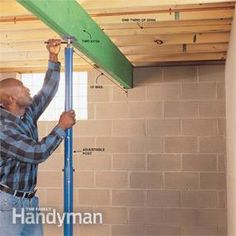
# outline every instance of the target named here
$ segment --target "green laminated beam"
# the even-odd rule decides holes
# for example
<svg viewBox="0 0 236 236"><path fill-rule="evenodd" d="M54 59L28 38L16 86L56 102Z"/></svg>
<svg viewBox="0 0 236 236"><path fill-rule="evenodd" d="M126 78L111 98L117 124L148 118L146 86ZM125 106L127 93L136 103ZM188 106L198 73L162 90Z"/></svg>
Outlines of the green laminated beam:
<svg viewBox="0 0 236 236"><path fill-rule="evenodd" d="M76 39L73 43L74 47L78 49L98 66L106 72L122 86L125 88L132 88L133 84L132 85L133 70L132 65L114 44L110 39L100 28L96 23L80 5L76 0L16 0L45 23L62 37L71 36Z"/></svg>

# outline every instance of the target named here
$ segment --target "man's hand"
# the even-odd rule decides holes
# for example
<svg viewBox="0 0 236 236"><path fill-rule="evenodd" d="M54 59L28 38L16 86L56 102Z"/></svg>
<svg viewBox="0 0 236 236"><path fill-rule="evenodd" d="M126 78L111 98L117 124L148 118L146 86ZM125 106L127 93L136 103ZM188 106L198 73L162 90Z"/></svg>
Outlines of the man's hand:
<svg viewBox="0 0 236 236"><path fill-rule="evenodd" d="M74 110L70 110L72 111L64 112L62 113L59 120L58 126L65 130L72 127L76 122L75 115L75 114Z"/></svg>
<svg viewBox="0 0 236 236"><path fill-rule="evenodd" d="M49 60L53 62L57 62L58 60L58 55L60 51L61 45L61 40L59 39L49 39L46 48L47 46L47 48L49 52Z"/></svg>

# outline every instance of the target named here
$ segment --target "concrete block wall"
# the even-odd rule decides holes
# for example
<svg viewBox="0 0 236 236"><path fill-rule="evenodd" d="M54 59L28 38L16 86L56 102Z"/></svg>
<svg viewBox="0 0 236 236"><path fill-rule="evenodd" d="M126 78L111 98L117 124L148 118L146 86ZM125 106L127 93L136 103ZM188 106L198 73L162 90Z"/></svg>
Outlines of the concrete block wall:
<svg viewBox="0 0 236 236"><path fill-rule="evenodd" d="M91 155L84 155L80 152L74 155L74 165L75 169L74 184L75 212L103 212L103 225L75 225L75 235L103 236L160 235L226 235L226 194L225 161L226 157L225 144L225 99L224 66L215 66L167 67L159 67L135 69L134 76L134 88L125 93L104 77L100 77L97 82L104 88L88 88L89 114L89 120L79 121L74 129L74 149L80 151L84 148L104 148L104 152L95 152ZM42 207L54 207L61 211L63 210L63 145L61 145L52 156L40 166L38 182L38 193L40 197ZM41 136L47 135L56 122L41 122L39 126ZM45 226L45 235L62 235L63 229L52 226ZM98 75L97 71L89 71L89 84L93 86Z"/></svg>

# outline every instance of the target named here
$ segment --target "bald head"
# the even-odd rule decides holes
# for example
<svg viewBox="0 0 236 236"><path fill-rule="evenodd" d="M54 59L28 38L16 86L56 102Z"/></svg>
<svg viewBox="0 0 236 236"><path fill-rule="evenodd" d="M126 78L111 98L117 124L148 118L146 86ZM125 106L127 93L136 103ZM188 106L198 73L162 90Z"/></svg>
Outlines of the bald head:
<svg viewBox="0 0 236 236"><path fill-rule="evenodd" d="M0 89L5 88L13 87L18 85L22 85L22 82L14 78L6 78L8 79L1 80L0 83Z"/></svg>
<svg viewBox="0 0 236 236"><path fill-rule="evenodd" d="M0 82L0 103L3 105L7 103L8 103L9 97L10 96L14 95L16 92L17 87L21 86L22 84L22 82L16 79L12 78L8 78L1 81Z"/></svg>
<svg viewBox="0 0 236 236"><path fill-rule="evenodd" d="M7 108L13 104L14 106L14 104L18 106L25 106L25 107L31 104L32 100L31 95L30 97L29 89L25 87L21 81L14 78L8 78L1 81L0 82L0 104L6 108Z"/></svg>

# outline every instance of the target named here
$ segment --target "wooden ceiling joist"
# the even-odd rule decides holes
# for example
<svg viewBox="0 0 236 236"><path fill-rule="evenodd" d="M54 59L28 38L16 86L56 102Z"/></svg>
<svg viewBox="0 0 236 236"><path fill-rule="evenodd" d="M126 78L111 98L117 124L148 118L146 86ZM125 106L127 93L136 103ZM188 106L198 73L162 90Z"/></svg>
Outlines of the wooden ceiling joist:
<svg viewBox="0 0 236 236"><path fill-rule="evenodd" d="M155 22L141 23L118 23L114 24L110 23L104 24L100 24L100 27L105 30L109 30L128 29L138 29L141 27L143 27L143 29L153 28L170 27L176 27L195 26L200 26L205 25L203 26L226 25L231 25L232 21L232 19L214 19L212 20L204 20L198 21L198 20L170 21Z"/></svg>
<svg viewBox="0 0 236 236"><path fill-rule="evenodd" d="M172 27L168 27L152 28L144 29L146 28L140 29L132 29L126 30L128 29L118 30L105 30L106 34L111 37L116 36L125 36L144 35L150 35L159 34L157 35L164 34L177 34L198 33L202 33L221 32L229 32L231 28L231 25L219 25L207 26L201 25L203 26L192 26Z"/></svg>
<svg viewBox="0 0 236 236"><path fill-rule="evenodd" d="M162 62L169 61L167 62L176 61L182 61L201 60L225 60L226 56L226 53L199 53L197 54L176 54L162 55L152 56L140 55L128 56L129 60L135 65L140 62L140 63L144 63L144 61L147 65L150 62ZM174 57L174 61L173 59Z"/></svg>
<svg viewBox="0 0 236 236"><path fill-rule="evenodd" d="M171 66L188 66L205 65L223 65L225 64L225 60L195 60L189 61L190 60L186 61L172 61L154 62L147 62L149 63L141 62L137 62L134 64L133 64L136 68L139 67L157 67L155 66L161 67L166 66L164 67Z"/></svg>
<svg viewBox="0 0 236 236"><path fill-rule="evenodd" d="M143 29L156 28L177 27L177 28L181 27L194 26L212 26L229 25L231 26L232 19L215 19L211 20L200 20L202 21L195 20L175 21L171 21L165 22L167 21L160 22L138 23L126 23L128 22L123 23L111 24L109 23L105 24L101 24L100 27L104 30L136 29L140 29L141 26ZM33 30L39 30L48 29L48 27L40 21L39 20L19 21L18 20L14 21L12 20L8 22L2 21L2 23L0 18L0 32L4 31L8 31L8 32L12 31Z"/></svg>
<svg viewBox="0 0 236 236"><path fill-rule="evenodd" d="M167 9L178 10L182 10L188 9L192 10L197 9L206 9L223 8L227 8L234 7L235 1L221 0L203 1L181 0L174 0L170 1L162 0L157 1L155 0L136 0L135 4L131 1L129 2L125 0L114 1L106 0L85 0L87 1L81 0L77 0L82 6L92 17L95 16L107 14L122 13L129 11L130 14L140 12L140 8L143 11L151 11L149 10L162 11ZM23 8L20 4L16 4L15 0L1 0L1 12L0 16L20 16L29 14L29 12Z"/></svg>
<svg viewBox="0 0 236 236"><path fill-rule="evenodd" d="M164 8L152 7L149 9L144 9L140 10L140 8L134 7L127 11L128 8L126 6L126 11L116 10L118 11L112 13L110 8L108 12L104 10L96 13L90 13L90 16L96 21L101 24L105 22L112 23L123 22L123 19L130 19L132 22L132 19L146 19L150 18L155 19L155 21L185 20L196 20L213 19L222 18L220 19L228 18L232 18L234 11L234 2L226 4L210 5L185 5L181 7L177 5L171 6L165 6ZM32 15L33 14L28 13L24 15L20 14L14 14L12 17L12 11L10 15L6 14L7 10L5 9L4 13L0 14L0 22L5 22L34 21L38 18ZM176 19L176 14L174 13L178 13L178 19ZM4 3L3 8L4 10Z"/></svg>
<svg viewBox="0 0 236 236"><path fill-rule="evenodd" d="M41 51L45 51L45 46L43 42L39 42L35 41L37 42L27 42L27 44L23 43L19 43L9 42L10 43L4 42L6 43L0 42L0 48L1 54L4 53L17 53L22 52L29 51L29 47L31 52L35 52L36 53ZM62 47L63 49L63 46Z"/></svg>
<svg viewBox="0 0 236 236"><path fill-rule="evenodd" d="M18 60L13 58L9 60L1 60L0 62L2 67L4 67L8 64L11 63L12 65L12 67L19 67L23 64L25 66L37 66L35 65L42 66L47 65L48 59L48 55L47 57L41 58L36 58L29 60L29 58L21 59L23 60ZM77 65L87 65L88 63L82 59L77 57L75 58L74 59L74 64Z"/></svg>
<svg viewBox="0 0 236 236"><path fill-rule="evenodd" d="M213 26L194 26L172 27L167 27L143 29L134 29L126 30L128 29L116 30L105 30L105 33L110 37L134 36L139 35L137 36L158 35L163 35L182 34L211 33L226 32L230 32L231 26L229 25L215 25ZM11 31L1 31L1 42L5 43L9 43L13 41L24 42L29 35L32 41L37 40L37 41L52 37L60 37L56 33L46 28L44 29L23 30ZM40 36L38 34L40 30Z"/></svg>
<svg viewBox="0 0 236 236"><path fill-rule="evenodd" d="M221 52L226 52L227 50L227 43L220 43L218 44L190 44L174 45L170 45L164 46L166 45L160 46L153 45L147 46L136 46L120 47L120 49L126 56L139 54L146 55L151 55L159 53L161 54L178 53L194 53Z"/></svg>
<svg viewBox="0 0 236 236"><path fill-rule="evenodd" d="M161 44L166 45L187 44L196 44L217 43L224 43L229 41L229 38L230 34L226 32L227 33L216 33L190 34L186 34L178 35L180 34L172 35L147 35L149 36L143 35L139 35L123 37L113 37L111 38L114 42L116 44L120 47L125 46L129 46L148 45L146 46L153 45L159 45L154 41L159 40Z"/></svg>
<svg viewBox="0 0 236 236"><path fill-rule="evenodd" d="M21 60L19 61L30 60L32 61L37 60L41 60L48 57L48 52L45 50L41 51L37 51L37 53L36 53L33 51L29 51L19 52L11 53L7 52L1 53L0 63L2 63L5 61L10 61ZM84 60L80 58L75 54L74 56L75 60L75 62L84 62ZM61 61L63 61L63 54L64 53L60 54L59 59Z"/></svg>
<svg viewBox="0 0 236 236"><path fill-rule="evenodd" d="M34 65L30 67L31 66L17 67L8 67L0 68L0 73L9 73L13 72L20 73L40 73L45 72L47 68L47 64L46 64L43 66ZM75 70L73 71L87 71L92 69L93 67L89 65L74 65L73 69ZM64 71L65 69L63 65L62 64L61 70Z"/></svg>
<svg viewBox="0 0 236 236"><path fill-rule="evenodd" d="M5 32L1 32L0 41L3 43L9 43L13 42L15 43L24 42L28 42L30 38L31 43L32 42L35 42L34 41L43 43L46 40L44 39L55 38L60 38L60 36L56 33L54 31L47 29L43 29L45 30L39 30L21 31Z"/></svg>
<svg viewBox="0 0 236 236"><path fill-rule="evenodd" d="M145 21L150 21L155 22L166 21L170 21L191 20L197 20L216 19L220 18L223 19L232 18L234 14L234 9L223 10L219 9L219 10L204 11L182 12L178 12L178 17L177 14L164 13L140 14L132 15L132 16L128 14L126 15L115 16L101 17L93 17L93 18L98 24L117 23L127 22L127 21L136 23L137 22L142 22L142 19L145 19Z"/></svg>
<svg viewBox="0 0 236 236"><path fill-rule="evenodd" d="M219 52L226 51L227 49L228 44L226 43L209 43L207 44L191 44L167 45L163 45L159 46L155 44L154 45L132 46L126 46L118 48L126 55L145 54L152 54L157 52L166 53L180 53L185 51L193 53L202 52ZM2 56L5 53L11 54L12 57L17 57L15 56L19 53L25 53L29 52L28 47L30 48L30 52L32 53L39 54L46 51L45 50L44 46L42 43L34 42L30 42L26 45L23 43L13 44L15 43L0 43L1 53Z"/></svg>
<svg viewBox="0 0 236 236"><path fill-rule="evenodd" d="M136 7L132 7L132 9L127 8L119 9L114 9L116 10L109 9L109 11L104 11L98 10L93 11L89 10L89 13L91 17L103 17L129 15L132 17L134 14L134 16L138 14L151 14L162 13L175 14L176 12L180 13L185 12L204 11L221 10L225 10L234 9L234 3L227 4L223 3L224 4L208 4L200 5L202 4L196 5L181 5L157 7L158 6L152 7L142 7L144 8Z"/></svg>
<svg viewBox="0 0 236 236"><path fill-rule="evenodd" d="M226 56L229 38L234 11L236 1L212 0L204 0L200 1L190 0L136 0L135 2L124 0L115 1L105 0L77 0L97 23L104 32L116 45L120 50L131 62L135 66L175 65L177 63L181 64L207 62L221 62L225 60ZM37 72L46 70L47 60L47 54L45 48L44 41L50 38L59 38L58 34L51 30L35 16L26 10L14 0L1 0L0 27L0 72ZM91 68L91 66L75 54L75 63L74 67L78 70L85 68ZM61 61L64 56L61 52Z"/></svg>
<svg viewBox="0 0 236 236"><path fill-rule="evenodd" d="M157 0L159 1L153 0L136 0L135 3L133 1L121 0L117 1L103 0L98 0L100 1L94 0L86 1L80 0L76 0L81 3L84 8L89 12L102 11L114 10L129 9L137 8L154 7L167 7L174 6L191 5L195 5L220 4L229 5L236 1L222 0L204 0L200 1L194 0Z"/></svg>

